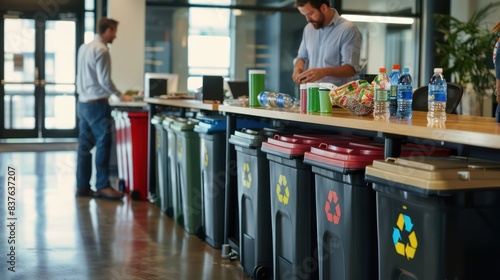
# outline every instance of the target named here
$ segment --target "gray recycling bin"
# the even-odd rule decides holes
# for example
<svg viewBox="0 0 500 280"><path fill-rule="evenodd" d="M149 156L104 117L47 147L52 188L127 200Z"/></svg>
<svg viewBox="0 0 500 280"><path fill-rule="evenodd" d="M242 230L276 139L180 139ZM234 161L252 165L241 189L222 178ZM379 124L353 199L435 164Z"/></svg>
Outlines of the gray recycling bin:
<svg viewBox="0 0 500 280"><path fill-rule="evenodd" d="M224 241L225 180L226 158L226 122L225 117L218 115L212 116L198 116L198 124L194 127L194 131L199 133L200 141L200 161L203 214L202 219L202 223L205 242L214 248L220 249Z"/></svg>
<svg viewBox="0 0 500 280"><path fill-rule="evenodd" d="M233 133L228 141L235 146L237 161L238 203L239 213L239 222L240 260L245 272L257 279L272 279L273 264L272 253L271 206L270 202L269 181L269 162L266 157L266 154L261 151L261 142L267 139L265 134L261 131L245 129Z"/></svg>
<svg viewBox="0 0 500 280"><path fill-rule="evenodd" d="M163 125L163 121L165 116L160 115L156 115L151 119L151 123L155 126L156 131L155 135L156 139L155 155L156 167L157 167L155 172L157 180L156 191L155 204L160 207L161 210L169 216L172 217L172 210L173 212L172 203L172 199L170 187L170 183L167 176L168 164L168 132L164 129Z"/></svg>
<svg viewBox="0 0 500 280"><path fill-rule="evenodd" d="M167 133L167 146L166 181L167 191L169 191L169 196L171 197L172 205L172 216L178 224L183 225L182 203L181 194L180 183L177 177L177 144L175 131L171 127L172 123L178 118L174 116L168 116L164 118L162 124L164 129Z"/></svg>
<svg viewBox="0 0 500 280"><path fill-rule="evenodd" d="M379 279L437 280L448 279L500 279L500 272L496 267L500 262L500 227L498 222L500 218L500 163L460 157L401 157L396 159L376 160L366 168L366 180L372 183L376 193L379 257Z"/></svg>

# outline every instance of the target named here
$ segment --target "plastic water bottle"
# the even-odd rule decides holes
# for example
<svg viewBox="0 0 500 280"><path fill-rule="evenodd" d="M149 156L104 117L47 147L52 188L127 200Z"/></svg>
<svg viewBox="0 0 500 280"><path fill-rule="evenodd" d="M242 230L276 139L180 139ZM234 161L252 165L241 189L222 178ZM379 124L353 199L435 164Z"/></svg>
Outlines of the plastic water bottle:
<svg viewBox="0 0 500 280"><path fill-rule="evenodd" d="M374 109L373 113L374 119L379 120L385 120L389 119L390 115L389 105L391 84L389 78L386 74L386 68L379 68L379 74L375 77L374 82Z"/></svg>
<svg viewBox="0 0 500 280"><path fill-rule="evenodd" d="M446 111L447 89L447 84L445 79L442 74L443 71L442 68L435 68L434 73L430 80L428 87L428 109L427 118L428 122L440 123L444 123L446 120Z"/></svg>
<svg viewBox="0 0 500 280"><path fill-rule="evenodd" d="M412 95L413 93L412 78L409 72L409 68L403 68L402 74L398 80L397 101L397 114L396 114L398 118L406 119L410 119L412 116Z"/></svg>
<svg viewBox="0 0 500 280"><path fill-rule="evenodd" d="M390 115L392 116L396 116L397 108L397 95L398 81L400 77L400 68L399 64L395 64L392 66L392 70L389 76L390 81L391 85L390 99L389 104Z"/></svg>
<svg viewBox="0 0 500 280"><path fill-rule="evenodd" d="M288 94L272 92L268 91L262 91L258 96L258 100L261 105L262 106L266 107L283 108L291 108L299 105L297 100L289 95Z"/></svg>

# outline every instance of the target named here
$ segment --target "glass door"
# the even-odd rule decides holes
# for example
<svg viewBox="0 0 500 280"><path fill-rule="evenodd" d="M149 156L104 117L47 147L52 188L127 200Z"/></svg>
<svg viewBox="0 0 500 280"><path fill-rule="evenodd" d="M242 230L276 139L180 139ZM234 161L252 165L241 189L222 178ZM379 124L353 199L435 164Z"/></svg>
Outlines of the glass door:
<svg viewBox="0 0 500 280"><path fill-rule="evenodd" d="M63 137L76 136L76 88L75 84L76 80L76 21L72 19L66 19L64 20L52 20L46 21L44 33L44 44L45 48L44 67L43 77L45 81L44 90L42 119L43 121L41 130L43 137Z"/></svg>
<svg viewBox="0 0 500 280"><path fill-rule="evenodd" d="M35 20L28 17L15 16L9 15L3 15L3 41L2 45L4 60L0 74L1 83L0 88L0 104L4 111L0 116L0 137L5 138L34 138L57 137L76 137L76 94L75 90L76 28L76 20L70 16L55 20Z"/></svg>

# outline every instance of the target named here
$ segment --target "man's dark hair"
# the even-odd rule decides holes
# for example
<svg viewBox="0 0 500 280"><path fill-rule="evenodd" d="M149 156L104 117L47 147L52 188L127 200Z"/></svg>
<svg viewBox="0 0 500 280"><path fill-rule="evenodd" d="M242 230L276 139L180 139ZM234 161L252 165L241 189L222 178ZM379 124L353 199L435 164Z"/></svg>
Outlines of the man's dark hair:
<svg viewBox="0 0 500 280"><path fill-rule="evenodd" d="M310 4L313 8L320 9L320 8L322 4L326 4L329 8L330 6L330 0L295 0L295 7L302 7L308 3L310 3Z"/></svg>
<svg viewBox="0 0 500 280"><path fill-rule="evenodd" d="M105 17L104 17L100 19L98 23L98 28L97 30L99 35L101 35L105 33L108 28L116 29L118 24L118 21Z"/></svg>

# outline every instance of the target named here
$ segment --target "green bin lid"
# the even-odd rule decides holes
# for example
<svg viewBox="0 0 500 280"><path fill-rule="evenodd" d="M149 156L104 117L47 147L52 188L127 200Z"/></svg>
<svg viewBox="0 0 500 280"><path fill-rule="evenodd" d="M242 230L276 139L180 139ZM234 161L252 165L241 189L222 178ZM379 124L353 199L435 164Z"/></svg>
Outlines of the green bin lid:
<svg viewBox="0 0 500 280"><path fill-rule="evenodd" d="M266 136L265 138L262 132L264 132L262 130L258 131L259 130L245 129L245 128L240 131L235 131L233 135L232 134L229 140L229 143L239 146L247 148L258 148L260 147L262 142L266 140Z"/></svg>
<svg viewBox="0 0 500 280"><path fill-rule="evenodd" d="M173 130L178 131L193 131L195 126L198 122L194 119L178 118L176 118L172 123L170 126Z"/></svg>
<svg viewBox="0 0 500 280"><path fill-rule="evenodd" d="M161 115L154 115L152 119L151 120L151 124L156 125L161 125L165 116Z"/></svg>
<svg viewBox="0 0 500 280"><path fill-rule="evenodd" d="M162 122L162 124L164 127L165 128L170 128L170 126L177 118L176 116L168 115L169 116L165 116Z"/></svg>

